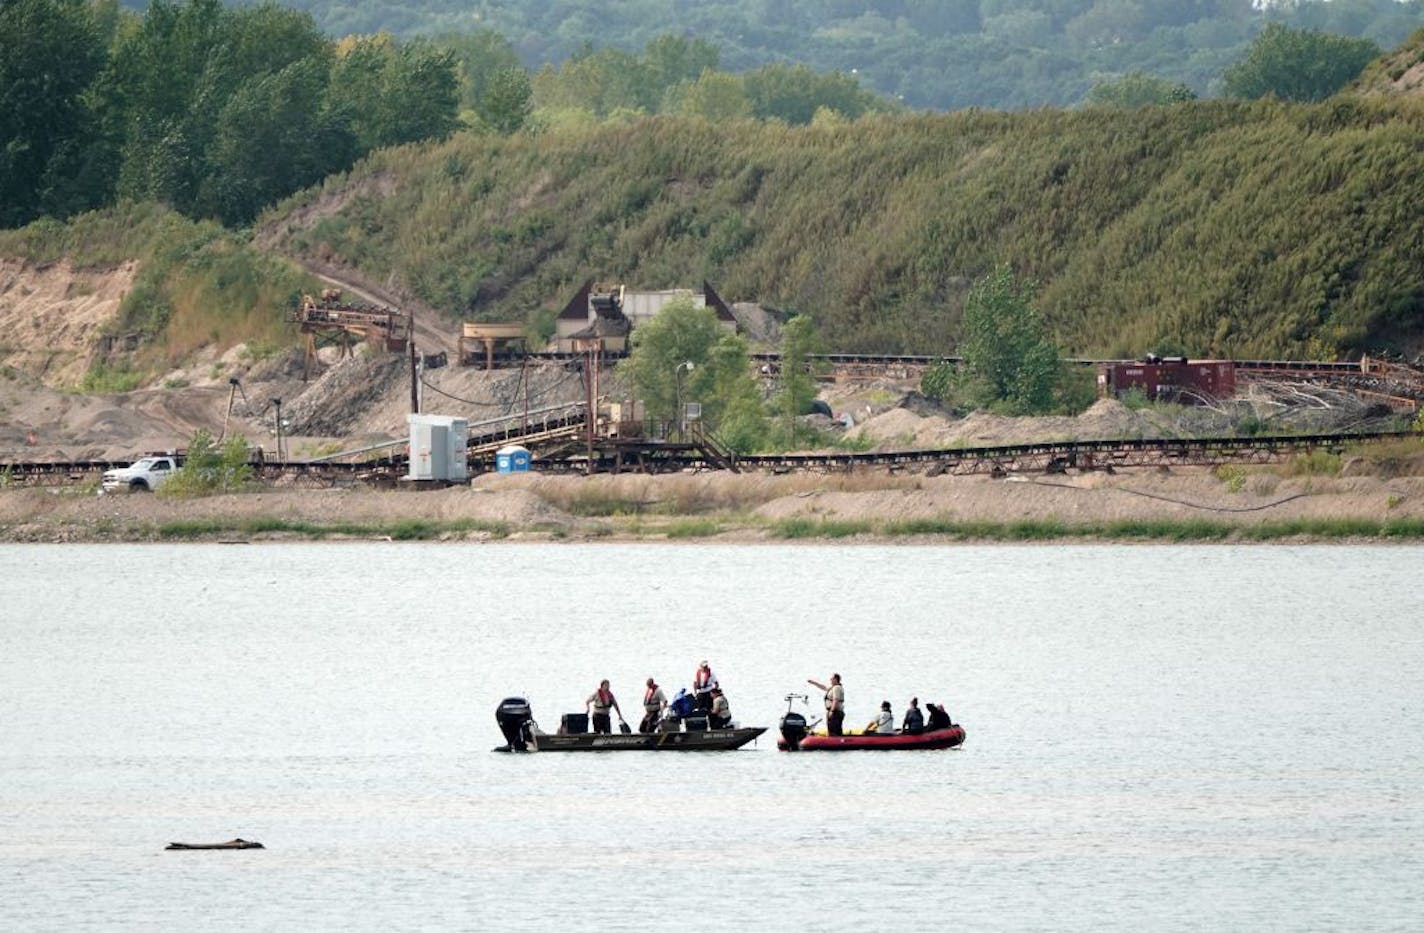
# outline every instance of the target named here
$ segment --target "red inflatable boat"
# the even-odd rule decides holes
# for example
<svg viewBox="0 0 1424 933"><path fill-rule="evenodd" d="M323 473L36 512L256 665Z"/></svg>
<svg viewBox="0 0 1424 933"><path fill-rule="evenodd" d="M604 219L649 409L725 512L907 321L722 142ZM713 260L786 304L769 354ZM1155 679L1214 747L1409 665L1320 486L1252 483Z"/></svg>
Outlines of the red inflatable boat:
<svg viewBox="0 0 1424 933"><path fill-rule="evenodd" d="M781 719L781 736L778 742L778 749L784 751L800 751L823 750L827 751L941 749L960 746L965 740L966 732L960 724L952 724L948 727L911 734L899 733L861 733L836 736L807 732L806 719L796 712L790 712Z"/></svg>

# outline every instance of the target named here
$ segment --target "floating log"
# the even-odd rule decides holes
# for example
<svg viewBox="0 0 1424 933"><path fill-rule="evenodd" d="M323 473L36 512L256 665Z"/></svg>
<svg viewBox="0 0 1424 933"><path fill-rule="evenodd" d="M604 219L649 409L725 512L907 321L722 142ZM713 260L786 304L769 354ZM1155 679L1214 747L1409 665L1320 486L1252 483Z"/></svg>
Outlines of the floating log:
<svg viewBox="0 0 1424 933"><path fill-rule="evenodd" d="M259 842L249 841L238 838L227 842L219 843L193 844L174 842L169 843L165 850L200 850L223 849L261 849L266 848Z"/></svg>

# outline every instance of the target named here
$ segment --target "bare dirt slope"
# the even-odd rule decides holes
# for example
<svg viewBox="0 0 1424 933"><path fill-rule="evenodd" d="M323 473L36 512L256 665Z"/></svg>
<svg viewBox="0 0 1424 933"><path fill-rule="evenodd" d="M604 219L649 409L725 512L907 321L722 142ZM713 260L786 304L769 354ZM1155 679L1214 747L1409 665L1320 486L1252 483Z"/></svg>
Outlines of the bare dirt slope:
<svg viewBox="0 0 1424 933"><path fill-rule="evenodd" d="M223 353L205 350L142 390L112 395L81 394L75 390L89 366L98 341L115 316L137 270L130 264L105 272L76 272L63 262L39 266L4 259L0 269L0 460L128 460L141 453L184 447L200 428L216 436L239 434L255 445L275 454L277 399L282 403L285 455L296 460L406 436L412 377L407 357L380 353L339 359L333 351L322 351L323 365L308 383L303 381L302 351L296 346L272 358L256 358L240 345ZM423 411L462 416L476 422L583 397L579 375L553 364L491 373L451 366L426 371L418 387ZM446 348L453 360L454 331L417 315L417 345L422 354ZM387 302L389 296L362 290L359 297L377 303Z"/></svg>
<svg viewBox="0 0 1424 933"><path fill-rule="evenodd" d="M38 265L0 257L0 368L30 375L52 389L78 386L88 369L92 352L104 326L114 318L134 279L137 267L133 262L105 271L75 271L67 261Z"/></svg>

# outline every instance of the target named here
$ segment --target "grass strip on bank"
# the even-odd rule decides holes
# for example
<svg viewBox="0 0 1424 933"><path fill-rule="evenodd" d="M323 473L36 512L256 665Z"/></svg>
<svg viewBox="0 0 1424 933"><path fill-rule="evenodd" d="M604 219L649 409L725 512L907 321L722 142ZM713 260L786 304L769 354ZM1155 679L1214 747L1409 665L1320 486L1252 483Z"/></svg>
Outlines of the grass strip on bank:
<svg viewBox="0 0 1424 933"><path fill-rule="evenodd" d="M268 535L287 535L315 539L337 537L378 538L399 541L424 541L471 533L486 533L497 538L509 537L510 529L505 523L471 520L402 519L390 522L318 522L270 517L254 517L243 519L199 519L168 522L156 526L155 536L163 540L194 540L235 535L253 536Z"/></svg>
<svg viewBox="0 0 1424 933"><path fill-rule="evenodd" d="M1072 523L1051 519L1004 522L968 521L930 518L891 522L793 518L776 521L768 529L773 536L783 539L842 539L860 536L900 538L933 536L958 541L1013 542L1042 542L1077 539L1120 541L1152 541L1177 543L1227 541L1261 542L1304 538L1321 540L1367 538L1391 540L1415 540L1424 538L1424 519L1410 518L1379 520L1360 518L1303 518L1244 525L1206 519L1174 520L1131 520Z"/></svg>

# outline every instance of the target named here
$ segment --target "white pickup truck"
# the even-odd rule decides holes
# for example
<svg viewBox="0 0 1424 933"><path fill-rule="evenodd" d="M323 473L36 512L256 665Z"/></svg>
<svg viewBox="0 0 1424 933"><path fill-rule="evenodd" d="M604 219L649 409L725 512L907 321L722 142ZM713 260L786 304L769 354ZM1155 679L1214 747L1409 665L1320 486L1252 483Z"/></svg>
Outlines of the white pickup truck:
<svg viewBox="0 0 1424 933"><path fill-rule="evenodd" d="M128 467L106 471L102 478L102 487L106 490L115 490L125 488L133 492L154 491L163 483L172 476L181 465L181 459L172 455L155 455L140 459Z"/></svg>

